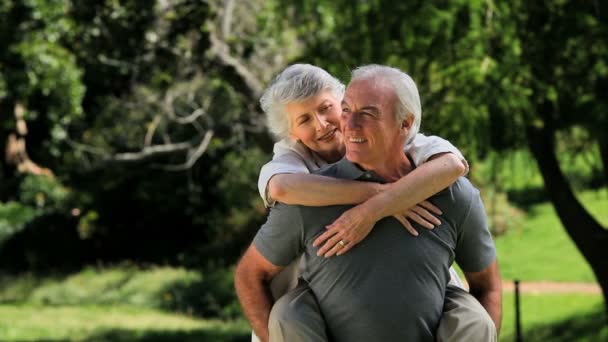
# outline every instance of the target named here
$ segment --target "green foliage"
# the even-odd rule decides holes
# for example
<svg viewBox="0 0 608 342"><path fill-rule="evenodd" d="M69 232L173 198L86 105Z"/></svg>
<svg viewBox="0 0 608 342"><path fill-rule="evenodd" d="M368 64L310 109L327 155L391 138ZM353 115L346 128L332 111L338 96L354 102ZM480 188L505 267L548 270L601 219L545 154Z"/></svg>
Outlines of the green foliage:
<svg viewBox="0 0 608 342"><path fill-rule="evenodd" d="M11 52L4 58L0 57L0 70L2 78L10 80L15 84L7 95L14 101L23 102L35 118L36 113L44 114L49 123L49 132L50 138L47 146L55 157L60 156L61 146L67 137L67 128L83 117L82 102L86 88L81 80L82 73L72 52L60 44L62 40L70 37L73 27L72 22L65 15L69 10L69 4L63 1L41 1L31 0L11 9L25 16L24 20L18 24L19 32L12 37L15 41L6 50ZM12 22L19 14L8 11L0 15L4 15L3 21ZM15 63L15 59L19 61L21 68L7 67Z"/></svg>
<svg viewBox="0 0 608 342"><path fill-rule="evenodd" d="M24 228L26 224L36 217L37 214L37 210L29 206L16 202L9 202L5 203L0 203L0 244Z"/></svg>
<svg viewBox="0 0 608 342"><path fill-rule="evenodd" d="M24 204L33 206L42 210L49 210L62 208L69 195L69 190L66 188L54 178L45 176L32 175L28 174L24 178L20 185L19 194L20 192L20 202Z"/></svg>
<svg viewBox="0 0 608 342"><path fill-rule="evenodd" d="M65 204L69 193L67 189L54 179L50 177L33 175L26 175L20 184L19 191L19 202L11 201L4 203L0 203L0 244L8 239L20 231L36 218L42 215L64 210Z"/></svg>

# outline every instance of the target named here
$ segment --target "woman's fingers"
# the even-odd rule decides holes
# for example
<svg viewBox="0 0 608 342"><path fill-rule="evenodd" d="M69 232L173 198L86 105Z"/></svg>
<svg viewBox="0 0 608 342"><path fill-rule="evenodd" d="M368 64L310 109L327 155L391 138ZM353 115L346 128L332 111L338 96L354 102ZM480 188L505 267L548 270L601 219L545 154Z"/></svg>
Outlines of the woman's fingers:
<svg viewBox="0 0 608 342"><path fill-rule="evenodd" d="M418 205L410 209L422 217L427 221L432 224L436 226L441 224L441 221L436 217L424 208Z"/></svg>
<svg viewBox="0 0 608 342"><path fill-rule="evenodd" d="M421 206L426 209L431 211L432 212L437 215L442 215L442 211L437 207L428 201L423 201L418 204L420 206Z"/></svg>
<svg viewBox="0 0 608 342"><path fill-rule="evenodd" d="M358 243L358 241L354 241L346 242L345 240L345 243L343 247L339 249L337 253L335 254L338 256L342 255L348 251L354 246Z"/></svg>
<svg viewBox="0 0 608 342"><path fill-rule="evenodd" d="M418 236L418 232L415 229L407 219L401 215L394 215L393 217L397 219L408 231L408 232L414 236Z"/></svg>
<svg viewBox="0 0 608 342"><path fill-rule="evenodd" d="M327 258L335 255L346 246L346 242L342 240L338 240L338 242L323 255ZM343 243L340 243L340 241L343 241Z"/></svg>
<svg viewBox="0 0 608 342"><path fill-rule="evenodd" d="M328 226L326 231L318 237L317 237L313 243L313 247L316 247L322 244L328 239L332 236L336 234L338 231L338 230L330 228L330 226Z"/></svg>
<svg viewBox="0 0 608 342"><path fill-rule="evenodd" d="M332 237L327 240L321 248L317 251L317 255L319 256L324 255L322 256L327 256L328 252L337 246L341 247L341 245L339 245L339 241L342 240L340 234L334 234Z"/></svg>
<svg viewBox="0 0 608 342"><path fill-rule="evenodd" d="M419 224L425 228L430 229L432 229L434 226L419 215L415 212L411 210L409 210L409 211L405 213L405 216L410 219Z"/></svg>

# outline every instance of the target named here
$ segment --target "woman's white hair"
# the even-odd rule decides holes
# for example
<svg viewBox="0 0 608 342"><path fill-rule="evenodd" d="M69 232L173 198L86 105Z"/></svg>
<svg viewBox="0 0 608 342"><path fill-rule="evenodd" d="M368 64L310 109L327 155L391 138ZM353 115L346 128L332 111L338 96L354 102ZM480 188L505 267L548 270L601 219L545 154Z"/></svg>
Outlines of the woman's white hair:
<svg viewBox="0 0 608 342"><path fill-rule="evenodd" d="M304 101L325 91L331 91L338 101L342 100L344 93L344 84L323 69L309 64L295 64L288 67L279 74L268 88L265 90L260 99L260 104L262 109L266 115L266 123L268 128L275 137L280 140L289 136L290 128L290 122L289 117L286 111L286 105L293 102L299 102Z"/></svg>
<svg viewBox="0 0 608 342"><path fill-rule="evenodd" d="M406 140L406 144L412 141L419 129L421 121L421 103L419 93L416 85L414 81L410 76L399 69L380 65L373 64L359 67L352 71L351 83L358 80L368 80L381 81L393 89L398 99L395 110L397 122L401 122L409 116L413 116L413 122Z"/></svg>

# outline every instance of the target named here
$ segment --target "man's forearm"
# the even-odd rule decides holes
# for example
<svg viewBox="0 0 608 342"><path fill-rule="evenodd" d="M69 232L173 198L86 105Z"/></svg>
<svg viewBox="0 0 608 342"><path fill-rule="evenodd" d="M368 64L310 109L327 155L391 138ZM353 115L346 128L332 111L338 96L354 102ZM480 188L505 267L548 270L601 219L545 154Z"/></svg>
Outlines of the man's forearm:
<svg viewBox="0 0 608 342"><path fill-rule="evenodd" d="M479 301L486 310L494 322L498 333L500 330L502 315L502 284L498 268L498 264L496 260L485 269L479 272L464 272L470 287L469 293Z"/></svg>
<svg viewBox="0 0 608 342"><path fill-rule="evenodd" d="M238 264L235 271L235 288L240 302L244 312L253 330L260 339L265 342L269 339L268 323L273 301L269 286L270 280L283 268L278 266L273 265L262 256L252 243L247 250Z"/></svg>
<svg viewBox="0 0 608 342"><path fill-rule="evenodd" d="M323 206L343 204L358 204L363 202L375 195L381 192L384 186L376 183L352 181L316 175L306 174L279 174L272 177L268 184L270 196L274 200L287 204L295 204L311 206Z"/></svg>
<svg viewBox="0 0 608 342"><path fill-rule="evenodd" d="M399 214L432 196L455 182L464 172L465 168L464 164L454 154L446 154L433 160L426 162L390 186L387 190L376 195L360 205L364 207L367 212L378 220L388 216Z"/></svg>
<svg viewBox="0 0 608 342"><path fill-rule="evenodd" d="M268 321L273 302L267 282L257 277L240 273L240 275L237 269L235 276L235 286L238 297L244 312L255 334L264 342L268 341L269 336L268 327Z"/></svg>

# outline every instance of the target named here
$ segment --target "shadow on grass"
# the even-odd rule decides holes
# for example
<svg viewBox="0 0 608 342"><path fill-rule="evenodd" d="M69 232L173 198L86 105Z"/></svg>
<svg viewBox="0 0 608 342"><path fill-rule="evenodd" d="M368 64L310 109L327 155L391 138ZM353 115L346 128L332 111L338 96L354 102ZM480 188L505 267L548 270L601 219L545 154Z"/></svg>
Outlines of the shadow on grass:
<svg viewBox="0 0 608 342"><path fill-rule="evenodd" d="M251 336L249 333L229 331L225 331L218 329L197 329L189 331L182 331L144 330L113 329L111 330L103 330L84 338L79 338L78 341L83 342L171 342L175 341L184 342L247 342L251 340ZM39 339L37 340L19 340L19 342L71 342L71 339Z"/></svg>
<svg viewBox="0 0 608 342"><path fill-rule="evenodd" d="M537 325L527 329L524 326L523 340L527 342L544 341L558 342L587 341L591 342L608 341L608 320L603 311L603 307L598 307L596 310L573 316L569 318L549 324L545 324ZM506 341L515 341L515 335L510 335L500 339Z"/></svg>
<svg viewBox="0 0 608 342"><path fill-rule="evenodd" d="M88 342L120 342L124 341L143 342L163 342L176 341L193 342L197 341L210 342L214 341L221 342L243 342L251 340L250 334L238 333L231 331L226 331L207 329L203 329L188 331L136 331L120 329L118 330L103 331L84 340Z"/></svg>

